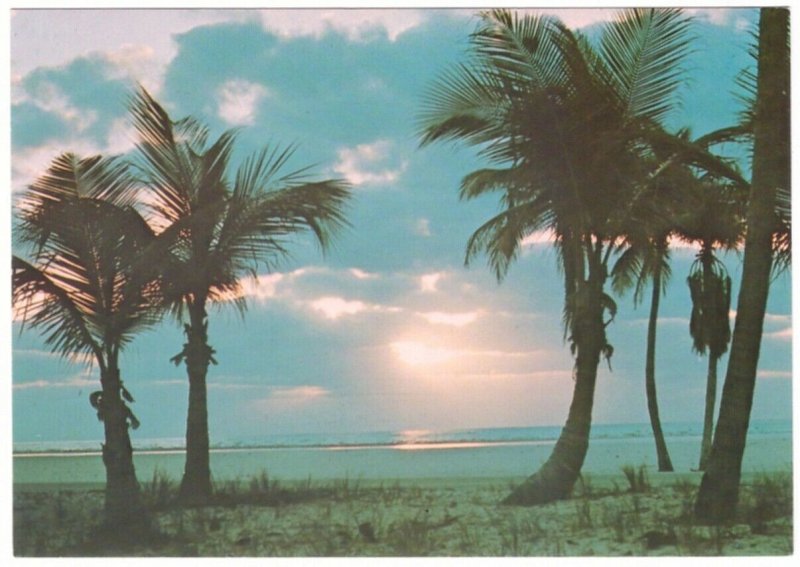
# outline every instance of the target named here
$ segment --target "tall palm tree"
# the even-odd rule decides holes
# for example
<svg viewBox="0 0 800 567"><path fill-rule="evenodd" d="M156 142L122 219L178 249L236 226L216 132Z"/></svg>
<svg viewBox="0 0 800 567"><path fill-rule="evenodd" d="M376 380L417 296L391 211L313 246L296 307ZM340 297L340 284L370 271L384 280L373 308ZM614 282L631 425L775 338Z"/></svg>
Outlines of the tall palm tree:
<svg viewBox="0 0 800 567"><path fill-rule="evenodd" d="M737 508L742 461L752 405L757 368L772 267L776 226L776 210L781 210L780 197L790 194L789 77L789 16L786 8L761 8L758 41L757 97L755 110L752 182L747 211L747 233L745 239L743 269L732 342L716 430L711 451L695 504L695 515L698 520L710 523L723 522L733 517Z"/></svg>
<svg viewBox="0 0 800 567"><path fill-rule="evenodd" d="M647 282L651 283L652 291L647 334L645 364L645 387L648 412L655 441L658 467L659 472L670 472L674 470L666 443L660 419L655 376L655 361L658 317L661 296L665 293L666 285L671 275L669 247L668 240L671 230L660 230L658 235L644 237L641 244L635 241L621 256L612 268L612 281L615 292L622 295L629 287L634 287L634 304L641 303Z"/></svg>
<svg viewBox="0 0 800 567"><path fill-rule="evenodd" d="M134 277L131 270L134 260L152 241L154 234L142 217L129 205L134 183L124 164L113 158L91 157L82 159L66 152L54 160L45 174L29 187L19 202L20 223L15 231L20 245L29 252L29 259L13 255L13 299L24 323L40 330L51 350L65 356L82 353L91 356L99 368L101 390L91 393L90 400L104 426L105 441L101 449L106 472L105 507L106 522L116 536L130 535L147 528L148 520L141 499L132 456L129 427L137 428L138 422L129 405L134 400L120 377L119 354L137 332L156 321L157 315L153 308L152 285Z"/></svg>
<svg viewBox="0 0 800 567"><path fill-rule="evenodd" d="M234 300L241 310L245 307L240 281L247 275L255 275L259 265L272 270L288 253L287 247L294 234L311 231L324 251L336 231L346 224L343 211L349 196L348 184L337 180L310 182L305 169L282 173L294 150L266 149L245 161L229 180L229 165L235 134L226 131L214 143L208 143L209 129L190 117L173 122L163 108L142 88L132 97L130 106L133 124L138 132L138 165L149 192L150 208L157 224L165 228L155 249L160 258L154 265L159 266L167 304L177 315L188 314L188 321L184 326L187 339L183 349L173 360L176 364L185 363L189 380L189 398L186 440L186 464L181 486L181 497L188 502L205 502L212 492L209 452L209 438L206 379L209 365L216 362L208 338L208 303Z"/></svg>
<svg viewBox="0 0 800 567"><path fill-rule="evenodd" d="M617 21L605 26L598 47L551 17L517 16L501 9L483 13L479 29L472 35L472 61L444 75L429 97L423 117L423 144L445 139L460 139L479 148L481 154L497 167L471 172L462 182L461 197L468 198L499 190L505 209L478 229L467 244L467 262L483 251L500 280L518 253L520 240L535 230L550 229L554 235L565 283L565 335L575 356L575 386L567 420L552 453L542 467L507 497L506 503L531 505L568 497L580 472L588 447L597 370L601 357L610 358L613 351L604 331L617 309L605 290L611 256L624 229L628 211L650 176L648 136L662 131L659 124L669 110L680 78L680 65L688 49L688 20L678 10L626 10Z"/></svg>

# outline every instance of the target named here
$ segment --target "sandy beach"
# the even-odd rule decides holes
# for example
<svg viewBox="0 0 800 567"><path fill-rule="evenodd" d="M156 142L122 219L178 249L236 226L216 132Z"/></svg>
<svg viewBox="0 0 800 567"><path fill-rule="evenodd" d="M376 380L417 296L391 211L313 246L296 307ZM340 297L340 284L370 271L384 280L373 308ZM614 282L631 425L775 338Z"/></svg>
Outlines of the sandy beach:
<svg viewBox="0 0 800 567"><path fill-rule="evenodd" d="M421 479L414 481L343 481L323 483L281 483L263 478L218 486L217 503L203 508L181 509L170 504L173 484L161 479L143 487L164 539L157 542L143 542L125 550L109 549L91 537L102 511L102 490L62 486L39 490L16 490L14 498L14 547L16 556L134 555L153 556L626 556L786 555L792 552L791 478L788 474L746 476L740 516L733 525L712 528L691 525L689 514L700 474L647 474L644 486L633 488L623 474L586 476L571 500L530 508L509 507L497 504L517 479Z"/></svg>
<svg viewBox="0 0 800 567"><path fill-rule="evenodd" d="M137 472L162 538L121 550L104 547L93 535L103 514L103 466L97 454L15 456L14 551L17 556L86 556L109 555L186 556L631 556L786 555L793 551L791 435L755 437L746 451L740 515L732 525L716 528L691 525L691 512L701 473L691 471L697 447L696 438L670 439L677 473L656 473L650 440L594 440L581 479L570 500L526 509L499 505L501 499L548 455L553 445L542 443L424 448L328 448L227 450L211 453L217 500L207 507L188 509L178 507L175 500L183 455L182 451L152 451L136 455Z"/></svg>

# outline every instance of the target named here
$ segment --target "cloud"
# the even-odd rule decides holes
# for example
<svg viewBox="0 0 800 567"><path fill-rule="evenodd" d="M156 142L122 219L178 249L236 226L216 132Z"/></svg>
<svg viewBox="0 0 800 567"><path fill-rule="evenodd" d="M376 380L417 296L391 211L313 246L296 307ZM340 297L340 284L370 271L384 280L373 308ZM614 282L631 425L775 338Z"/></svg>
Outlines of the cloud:
<svg viewBox="0 0 800 567"><path fill-rule="evenodd" d="M12 28L11 65L13 76L24 76L38 67L62 68L79 57L98 56L118 67L121 73L138 80L149 88L162 83L163 73L177 53L177 44L173 38L196 27L230 21L241 21L253 17L253 13L241 10L161 10L117 9L100 11L88 9L13 10ZM48 50L42 46L54 46Z"/></svg>
<svg viewBox="0 0 800 567"><path fill-rule="evenodd" d="M554 379L573 378L573 370L541 370L543 371L523 372L493 372L462 374L460 375L465 378L475 378L479 379L486 378L496 380L540 379Z"/></svg>
<svg viewBox="0 0 800 567"><path fill-rule="evenodd" d="M278 285L288 278L292 277L292 274L286 274L277 272L270 274L261 274L254 278L248 278L241 281L240 294L236 297L244 297L255 300L259 303L266 303L267 301L276 297L278 293Z"/></svg>
<svg viewBox="0 0 800 567"><path fill-rule="evenodd" d="M545 244L549 245L555 242L555 234L551 229L536 231L523 238L520 242L520 247L523 248L541 244Z"/></svg>
<svg viewBox="0 0 800 567"><path fill-rule="evenodd" d="M359 280L369 280L381 278L379 274L365 271L358 268L352 268L348 270L352 276Z"/></svg>
<svg viewBox="0 0 800 567"><path fill-rule="evenodd" d="M117 48L99 54L109 65L109 78L136 82L141 83L150 93L157 94L162 90L162 82L168 62L159 59L159 54L151 45L126 43Z"/></svg>
<svg viewBox="0 0 800 567"><path fill-rule="evenodd" d="M459 350L430 346L424 343L415 341L397 341L390 344L390 348L394 355L403 362L412 366L439 364L451 361L457 358Z"/></svg>
<svg viewBox="0 0 800 567"><path fill-rule="evenodd" d="M40 82L30 90L26 89L26 95L21 95L25 101L29 102L46 113L54 114L75 131L79 133L83 132L93 125L97 120L97 112L87 109L80 109L71 104L68 98L56 84L46 80Z"/></svg>
<svg viewBox="0 0 800 567"><path fill-rule="evenodd" d="M789 371L762 370L757 372L757 378L764 379L792 379L792 373L793 372Z"/></svg>
<svg viewBox="0 0 800 567"><path fill-rule="evenodd" d="M16 192L23 190L45 172L52 161L61 154L68 151L84 156L99 154L98 148L88 141L72 139L74 140L49 140L43 144L19 150L13 151L11 163L12 183L12 190Z"/></svg>
<svg viewBox="0 0 800 567"><path fill-rule="evenodd" d="M598 9L576 8L566 8L562 9L520 10L524 12L544 13L558 17L567 27L575 29L581 28L608 21L615 19L620 10L613 9Z"/></svg>
<svg viewBox="0 0 800 567"><path fill-rule="evenodd" d="M424 237L431 237L432 235L430 224L430 220L426 218L420 218L415 222L413 230L414 234Z"/></svg>
<svg viewBox="0 0 800 567"><path fill-rule="evenodd" d="M662 325L684 325L688 327L690 320L685 317L679 317L659 317L657 320L657 324ZM650 322L648 318L637 318L626 321L627 325L646 325Z"/></svg>
<svg viewBox="0 0 800 567"><path fill-rule="evenodd" d="M435 272L433 273L424 274L419 277L419 284L420 290L424 293L432 293L437 291L439 282L447 275L443 272Z"/></svg>
<svg viewBox="0 0 800 567"><path fill-rule="evenodd" d="M540 354L540 351L518 351L484 350L465 348L454 348L431 345L423 341L415 340L400 340L389 343L389 348L397 358L408 365L415 366L435 365L453 361L459 361L468 357L479 358L492 358L511 359L526 358Z"/></svg>
<svg viewBox="0 0 800 567"><path fill-rule="evenodd" d="M87 378L83 375L79 375L62 381L38 380L22 382L13 384L12 387L15 390L39 389L52 388L78 388L99 387L99 379L91 379Z"/></svg>
<svg viewBox="0 0 800 567"><path fill-rule="evenodd" d="M402 311L398 308L368 303L358 300L347 300L341 297L335 296L326 296L307 302L307 305L314 311L321 313L326 319L335 320L346 315L354 315L366 312L397 312Z"/></svg>
<svg viewBox="0 0 800 567"><path fill-rule="evenodd" d="M479 311L456 313L449 313L435 311L419 313L417 314L430 323L458 327L463 327L472 323L477 320L482 313Z"/></svg>
<svg viewBox="0 0 800 567"><path fill-rule="evenodd" d="M149 383L151 384L161 386L174 386L178 385L182 386L188 383L186 380L174 379L170 379L168 380L156 380Z"/></svg>
<svg viewBox="0 0 800 567"><path fill-rule="evenodd" d="M316 10L312 11L284 10L263 10L259 12L262 24L265 29L284 38L290 38L308 36L319 38L330 32L340 33L351 41L366 41L384 34L391 41L396 41L401 34L425 22L426 12L418 10L381 9L347 9L345 10Z"/></svg>
<svg viewBox="0 0 800 567"><path fill-rule="evenodd" d="M351 183L356 186L388 185L396 182L409 165L405 159L398 164L396 159L392 159L392 154L396 152L395 144L388 140L378 140L372 143L358 145L353 148L342 148L337 151L338 161L333 167L333 171L341 175Z"/></svg>
<svg viewBox="0 0 800 567"><path fill-rule="evenodd" d="M790 324L792 320L792 316L789 314L777 314L765 313L764 320L768 323L786 324ZM735 310L733 313L735 317Z"/></svg>
<svg viewBox="0 0 800 567"><path fill-rule="evenodd" d="M70 353L65 356L60 353L39 349L13 349L13 357L24 357L45 358L61 360L65 360L71 363L78 364L91 364L95 361L93 355L83 352L74 352ZM20 320L15 318L15 322Z"/></svg>
<svg viewBox="0 0 800 567"><path fill-rule="evenodd" d="M778 340L783 341L792 341L792 327L786 327L786 328L776 331L765 333L763 334L766 338Z"/></svg>
<svg viewBox="0 0 800 567"><path fill-rule="evenodd" d="M239 79L226 81L218 90L218 114L227 124L238 126L249 126L255 123L258 104L264 98L270 95L270 91L262 85Z"/></svg>
<svg viewBox="0 0 800 567"><path fill-rule="evenodd" d="M274 388L271 392L269 398L281 400L294 399L316 399L330 395L331 392L325 388L313 385L304 385L293 387L284 387Z"/></svg>
<svg viewBox="0 0 800 567"><path fill-rule="evenodd" d="M237 383L219 382L215 382L213 383L208 383L208 388L216 390L240 390L259 389L263 387L263 386L256 384Z"/></svg>
<svg viewBox="0 0 800 567"><path fill-rule="evenodd" d="M310 307L314 310L321 312L326 318L335 320L344 315L352 315L363 312L368 309L368 305L362 301L354 300L349 301L340 297L328 296L310 302Z"/></svg>
<svg viewBox="0 0 800 567"><path fill-rule="evenodd" d="M323 387L316 385L298 385L300 386L282 387L278 387L272 388L269 394L265 398L257 399L252 402L257 411L263 412L269 414L276 411L289 408L295 409L299 406L303 406L321 401L330 397L331 391Z"/></svg>
<svg viewBox="0 0 800 567"><path fill-rule="evenodd" d="M136 139L135 131L125 119L119 119L111 122L106 136L106 144L101 144L81 136L77 135L65 138L51 138L37 145L13 150L11 163L12 183L12 191L17 192L22 191L44 173L55 158L66 152L71 152L82 158L100 154L105 155L119 155L129 152L135 147Z"/></svg>
<svg viewBox="0 0 800 567"><path fill-rule="evenodd" d="M741 18L736 18L736 10L721 8L686 8L685 13L700 21L703 21L716 26L727 27L733 22L737 31L741 31L740 27L741 23Z"/></svg>

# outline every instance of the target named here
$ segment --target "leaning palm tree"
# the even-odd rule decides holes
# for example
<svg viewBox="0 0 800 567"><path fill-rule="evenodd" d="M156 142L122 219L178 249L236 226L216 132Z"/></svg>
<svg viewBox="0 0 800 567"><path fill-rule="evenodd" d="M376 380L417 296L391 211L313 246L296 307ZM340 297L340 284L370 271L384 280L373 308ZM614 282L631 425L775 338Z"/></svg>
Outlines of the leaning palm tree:
<svg viewBox="0 0 800 567"><path fill-rule="evenodd" d="M154 222L164 229L154 250L167 306L178 316L189 315L184 327L187 339L182 351L172 359L176 364L185 363L189 380L189 399L186 438L186 463L180 491L183 501L197 503L207 501L212 492L209 458L209 436L206 381L209 364L216 363L214 350L208 343L207 305L233 300L240 309L246 308L240 280L247 275L255 275L259 266L272 270L287 255L291 237L305 231L311 231L325 251L335 231L347 224L342 212L350 194L347 184L337 180L310 182L305 169L282 173L293 153L291 148L282 150L268 148L244 161L230 180L229 165L235 134L226 131L214 143L208 143L209 130L191 117L173 122L162 106L141 88L132 98L130 106L133 124L138 134L138 165L143 180L150 192L149 205Z"/></svg>
<svg viewBox="0 0 800 567"><path fill-rule="evenodd" d="M129 427L137 428L138 422L129 405L134 400L120 377L119 354L137 332L156 321L157 315L153 308L152 284L134 277L131 268L135 259L152 241L154 234L145 221L128 203L135 185L124 164L113 158L90 157L85 160L67 152L54 160L45 174L29 187L19 202L19 223L15 232L20 246L28 252L29 259L13 255L13 300L24 324L40 330L49 348L63 356L89 355L99 368L101 389L91 394L90 401L104 427L105 441L102 447L102 456L106 471L105 507L106 523L117 536L132 535L147 527L148 521L141 499L132 456Z"/></svg>
<svg viewBox="0 0 800 567"><path fill-rule="evenodd" d="M761 8L758 41L757 95L753 123L754 134L752 180L747 210L747 230L744 247L742 277L728 365L712 447L695 504L695 515L698 520L711 523L725 522L733 517L737 509L742 462L752 406L763 326L775 250L776 210L785 212L787 218L791 182L790 171L789 98L790 84L789 14L786 8ZM777 224L779 236L781 226L788 227L788 221Z"/></svg>
<svg viewBox="0 0 800 567"><path fill-rule="evenodd" d="M598 47L551 17L518 16L502 9L483 13L480 26L472 36L472 61L444 75L429 96L422 120L422 144L445 139L459 139L478 147L481 154L496 167L471 172L462 182L461 197L470 198L499 190L505 210L482 225L467 243L467 262L482 251L500 280L518 254L521 239L534 231L551 230L565 282L565 333L575 357L573 398L565 425L548 461L504 500L508 503L531 505L568 497L579 474L588 448L595 385L600 357L610 358L613 351L604 331L616 309L605 289L611 257L625 233L627 214L651 176L649 135L663 132L659 124L671 107L680 76L680 65L688 49L688 20L678 10L629 10L604 28Z"/></svg>

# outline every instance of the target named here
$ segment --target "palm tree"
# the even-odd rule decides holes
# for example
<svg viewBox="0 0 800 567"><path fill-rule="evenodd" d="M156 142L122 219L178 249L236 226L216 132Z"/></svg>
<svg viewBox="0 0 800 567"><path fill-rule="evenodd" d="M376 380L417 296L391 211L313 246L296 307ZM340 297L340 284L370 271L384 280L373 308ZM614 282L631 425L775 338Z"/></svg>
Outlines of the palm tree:
<svg viewBox="0 0 800 567"><path fill-rule="evenodd" d="M520 240L533 231L547 229L553 232L565 283L565 335L575 356L574 392L565 426L546 464L507 497L505 503L532 505L568 497L580 472L588 446L597 369L602 355L609 359L613 351L604 331L617 309L605 290L611 254L618 250L618 238L624 235L627 214L650 177L648 136L661 131L659 123L671 108L672 97L680 79L680 64L688 50L688 20L678 10L626 10L619 19L605 27L597 49L583 36L550 17L518 16L502 9L483 13L480 28L472 35L473 60L444 75L430 95L423 117L422 144L445 139L460 139L479 147L480 153L497 167L471 172L462 182L461 197L468 198L500 190L505 210L482 225L467 243L467 262L484 250L499 280L518 254Z"/></svg>
<svg viewBox="0 0 800 567"><path fill-rule="evenodd" d="M747 211L747 227L741 285L726 377L723 389L718 420L711 451L695 504L695 516L700 521L710 523L723 522L733 517L737 508L742 461L748 429L772 267L776 226L776 210L780 211L781 197L790 193L789 81L789 10L782 8L762 8L760 14L758 48L757 95L755 111L752 182Z"/></svg>
<svg viewBox="0 0 800 567"><path fill-rule="evenodd" d="M692 303L690 322L690 333L693 340L693 350L699 354L708 356L705 405L700 459L698 469L704 471L713 436L713 423L716 401L718 361L727 350L731 335L729 317L731 294L731 279L724 264L716 255L716 250L735 250L743 234L743 215L746 184L734 185L708 179L698 179L686 201L686 206L679 219L676 233L683 241L699 244L700 249L691 267L687 282Z"/></svg>
<svg viewBox="0 0 800 567"><path fill-rule="evenodd" d="M137 332L157 320L152 301L153 285L134 278L131 269L134 258L146 248L154 237L152 230L137 212L128 204L134 183L124 164L113 158L92 157L83 159L66 152L54 160L45 174L29 187L20 200L17 239L30 253L30 260L15 255L12 259L14 304L21 314L24 323L40 330L50 348L63 356L90 355L99 368L101 389L91 394L90 401L104 427L105 441L102 447L102 456L106 471L105 508L106 523L115 536L132 535L148 527L148 518L142 503L133 462L129 428L139 424L129 405L134 400L120 377L119 354Z"/></svg>
<svg viewBox="0 0 800 567"><path fill-rule="evenodd" d="M312 232L324 251L336 230L345 225L343 210L350 193L347 184L339 180L309 181L305 169L281 174L294 150L266 149L242 163L232 181L227 177L235 133L226 131L212 144L208 144L209 130L191 117L173 123L165 111L143 88L132 97L130 108L133 123L138 133L138 163L143 180L150 192L150 208L157 224L166 228L159 236L157 265L164 283L166 305L178 316L188 312L188 322L184 326L187 339L183 349L173 360L176 364L185 363L189 380L189 398L186 440L186 463L180 493L185 502L206 502L212 492L209 458L209 438L206 379L209 365L216 362L208 337L207 305L234 300L242 311L245 307L240 281L247 274L254 275L259 265L271 269L288 254L287 247L292 236L307 230Z"/></svg>
<svg viewBox="0 0 800 567"><path fill-rule="evenodd" d="M713 434L713 421L716 401L717 379L717 362L727 350L731 335L729 317L731 294L731 280L724 265L714 254L714 247L706 240L701 243L701 249L687 279L692 302L692 309L690 321L690 331L693 341L693 350L702 355L708 354L708 368L701 452L698 470L705 470Z"/></svg>
<svg viewBox="0 0 800 567"><path fill-rule="evenodd" d="M634 287L634 304L641 303L647 281L651 283L652 291L647 333L645 365L645 387L648 412L655 441L658 467L659 472L670 472L674 470L664 436L659 413L655 375L656 331L661 297L665 292L666 286L671 274L668 239L671 231L661 229L657 235L644 237L642 243L634 242L621 256L615 264L612 273L614 291L622 295L629 287Z"/></svg>

